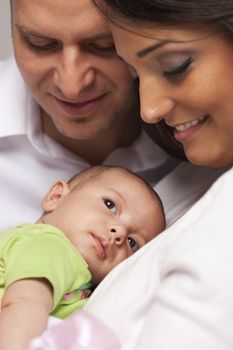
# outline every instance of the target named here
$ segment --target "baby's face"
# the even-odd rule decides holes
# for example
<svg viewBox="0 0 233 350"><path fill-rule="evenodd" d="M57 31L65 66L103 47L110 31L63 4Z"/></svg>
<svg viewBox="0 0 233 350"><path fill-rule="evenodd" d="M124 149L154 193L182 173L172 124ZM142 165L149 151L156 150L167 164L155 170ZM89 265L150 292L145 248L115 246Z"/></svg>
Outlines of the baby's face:
<svg viewBox="0 0 233 350"><path fill-rule="evenodd" d="M88 263L90 272L92 273L94 283L99 283L115 266L128 257L153 238L164 229L164 223L161 209L159 203L141 180L125 171L120 169L109 169L96 179L88 181L83 187L75 189L65 197L51 215L52 222L64 232L73 244L79 251Z"/></svg>

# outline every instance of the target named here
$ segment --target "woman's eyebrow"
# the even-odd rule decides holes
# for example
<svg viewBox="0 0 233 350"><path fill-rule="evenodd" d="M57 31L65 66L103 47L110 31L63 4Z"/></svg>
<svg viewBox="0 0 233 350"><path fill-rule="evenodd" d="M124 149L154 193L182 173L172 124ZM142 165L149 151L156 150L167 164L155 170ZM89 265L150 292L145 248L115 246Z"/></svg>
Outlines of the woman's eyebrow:
<svg viewBox="0 0 233 350"><path fill-rule="evenodd" d="M164 41L162 41L156 44L154 44L138 52L137 51L137 55L140 59L141 58L163 46L172 42L168 40Z"/></svg>
<svg viewBox="0 0 233 350"><path fill-rule="evenodd" d="M167 44L171 43L172 42L168 40L164 41L166 40L159 42L161 43L154 44L136 53L136 55L140 58L144 57L145 56L151 52ZM117 58L127 63L122 57L117 54L116 53Z"/></svg>

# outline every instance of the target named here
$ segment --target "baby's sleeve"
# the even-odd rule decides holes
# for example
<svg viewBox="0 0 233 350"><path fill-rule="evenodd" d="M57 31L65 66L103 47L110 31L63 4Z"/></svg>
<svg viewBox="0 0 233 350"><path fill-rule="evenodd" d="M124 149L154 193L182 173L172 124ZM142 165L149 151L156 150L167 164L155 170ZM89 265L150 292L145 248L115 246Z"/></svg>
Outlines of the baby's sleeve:
<svg viewBox="0 0 233 350"><path fill-rule="evenodd" d="M9 242L5 249L4 255L5 271L5 288L16 281L19 280L31 278L44 278L49 281L53 289L53 309L55 308L71 284L74 278L75 271L73 267L73 251L66 239L53 233L45 233L47 234L29 236L19 239L16 237L13 242Z"/></svg>

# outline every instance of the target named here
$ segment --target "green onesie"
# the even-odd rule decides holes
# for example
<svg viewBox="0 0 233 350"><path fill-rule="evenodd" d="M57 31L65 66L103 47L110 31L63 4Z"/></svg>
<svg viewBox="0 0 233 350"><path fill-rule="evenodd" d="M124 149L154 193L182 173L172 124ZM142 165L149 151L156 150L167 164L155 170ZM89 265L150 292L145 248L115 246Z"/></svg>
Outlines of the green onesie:
<svg viewBox="0 0 233 350"><path fill-rule="evenodd" d="M50 225L42 224L25 224L7 230L0 233L0 299L2 296L5 288L14 282L21 279L28 278L46 278L51 284L54 290L53 301L54 301L51 315L64 319L71 315L75 311L81 309L85 304L90 293L91 283L91 275L88 269L88 265L77 250L60 230Z"/></svg>

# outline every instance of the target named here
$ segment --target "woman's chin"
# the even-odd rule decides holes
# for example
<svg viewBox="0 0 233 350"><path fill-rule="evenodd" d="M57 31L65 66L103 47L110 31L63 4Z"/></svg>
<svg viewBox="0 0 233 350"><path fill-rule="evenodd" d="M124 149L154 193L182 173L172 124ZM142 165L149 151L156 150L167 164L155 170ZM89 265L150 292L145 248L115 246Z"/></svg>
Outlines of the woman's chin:
<svg viewBox="0 0 233 350"><path fill-rule="evenodd" d="M223 155L218 157L213 155L212 158L210 152L208 153L210 154L206 154L199 152L191 152L185 151L185 154L189 162L195 165L200 166L214 168L220 168L229 167L233 165L233 157L228 158Z"/></svg>

